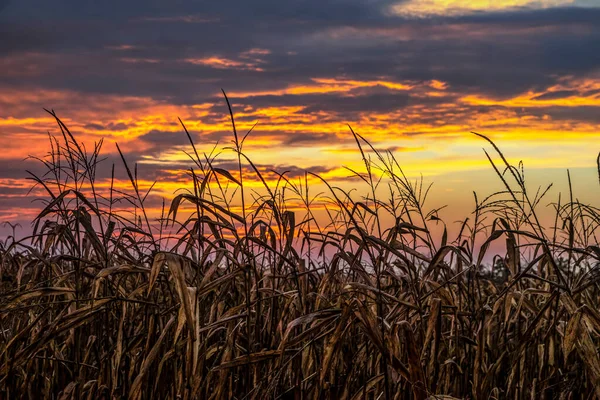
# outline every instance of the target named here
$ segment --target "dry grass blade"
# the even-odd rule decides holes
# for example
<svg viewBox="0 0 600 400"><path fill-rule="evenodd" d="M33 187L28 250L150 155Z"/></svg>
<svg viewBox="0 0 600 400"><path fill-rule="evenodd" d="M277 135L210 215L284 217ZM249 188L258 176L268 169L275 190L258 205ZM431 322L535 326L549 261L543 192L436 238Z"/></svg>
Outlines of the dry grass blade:
<svg viewBox="0 0 600 400"><path fill-rule="evenodd" d="M212 170L216 173L223 176L229 180L235 183L239 186L241 186L241 183L226 170L221 168L212 167Z"/></svg>
<svg viewBox="0 0 600 400"><path fill-rule="evenodd" d="M9 302L10 303L22 302L34 298L38 298L42 296L50 296L71 295L75 293L75 289L64 287L44 287L46 288L33 289L28 291L22 292L15 296L10 299Z"/></svg>
<svg viewBox="0 0 600 400"><path fill-rule="evenodd" d="M142 397L142 382L147 374L152 364L157 358L160 353L158 353L164 340L169 331L169 329L175 321L175 319L173 316L167 323L163 329L160 336L148 354L145 358L140 368L140 370L131 387L128 398L132 400L138 399Z"/></svg>
<svg viewBox="0 0 600 400"><path fill-rule="evenodd" d="M250 356L242 356L230 361L222 363L215 368L215 370L219 370L226 369L243 366L246 366L253 363L257 363L263 361L278 358L282 353L278 350L269 350L264 352L254 353L250 354Z"/></svg>
<svg viewBox="0 0 600 400"><path fill-rule="evenodd" d="M578 310L571 318L568 323L565 332L563 342L563 353L565 358L568 358L570 353L574 348L576 344L577 339L580 335L580 325L582 313Z"/></svg>
<svg viewBox="0 0 600 400"><path fill-rule="evenodd" d="M425 376L422 368L416 347L416 344L410 324L406 321L400 322L400 327L402 331L406 349L408 354L408 362L410 377L414 398L417 400L423 400L427 397L427 392Z"/></svg>
<svg viewBox="0 0 600 400"><path fill-rule="evenodd" d="M165 257L164 261L174 281L176 291L178 294L180 301L180 307L183 308L185 314L190 335L192 340L196 340L195 323L192 309L193 309L183 268L184 259L182 257L169 253L165 253Z"/></svg>

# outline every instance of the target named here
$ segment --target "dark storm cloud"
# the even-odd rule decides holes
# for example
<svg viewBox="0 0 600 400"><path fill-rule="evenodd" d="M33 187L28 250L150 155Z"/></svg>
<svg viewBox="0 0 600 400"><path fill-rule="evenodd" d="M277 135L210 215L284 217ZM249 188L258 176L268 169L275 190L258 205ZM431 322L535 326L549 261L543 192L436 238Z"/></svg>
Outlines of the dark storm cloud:
<svg viewBox="0 0 600 400"><path fill-rule="evenodd" d="M262 174L267 173L277 175L272 172L275 171L283 175L285 172L285 177L292 178L304 177L305 171L308 171L317 174L323 174L335 169L333 168L317 165L310 166L306 168L302 168L292 165L281 164L275 165L259 164L255 164L255 166ZM217 160L213 163L213 167L225 169L231 171L236 171L238 167L237 160ZM254 175L255 177L256 172L246 165L243 170L245 174Z"/></svg>
<svg viewBox="0 0 600 400"><path fill-rule="evenodd" d="M41 65L38 78L31 78L38 86L87 92L145 96L169 100L177 104L199 103L223 88L239 91L267 90L289 84L304 84L311 77L344 75L357 80L383 76L398 80L443 79L462 91L504 97L551 84L557 74L587 74L600 66L600 53L588 51L600 40L600 9L556 9L419 20L408 20L386 14L387 1L298 1L174 2L144 1L114 2L66 1L58 4L38 1L12 2L0 15L2 36L0 56L20 52L50 52L54 57L48 66ZM268 49L270 54L261 55L263 72L237 68L221 69L191 63L184 60L217 56L241 62L240 54L253 48ZM394 37L393 30L401 28L408 40ZM17 86L22 83L0 78L0 84ZM353 28L355 33L344 32L343 28Z"/></svg>
<svg viewBox="0 0 600 400"><path fill-rule="evenodd" d="M189 145L189 140L183 130L180 132L168 132L153 130L140 137L141 140L154 144L158 146L171 145Z"/></svg>
<svg viewBox="0 0 600 400"><path fill-rule="evenodd" d="M591 8L567 7L551 7L553 8L531 9L524 9L504 11L499 11L491 13L479 13L472 15L453 17L449 18L449 20L471 23L497 24L506 27L519 27L524 26L535 27L559 25L576 25L580 26L585 25L597 26L598 22L597 18L599 10Z"/></svg>
<svg viewBox="0 0 600 400"><path fill-rule="evenodd" d="M283 143L286 145L308 145L318 143L322 143L329 139L330 135L322 133L303 132L299 132L283 135Z"/></svg>
<svg viewBox="0 0 600 400"><path fill-rule="evenodd" d="M85 123L84 128L98 131L102 131L106 130L111 131L118 130L116 131L126 130L128 127L128 125L124 123L109 123L105 124L93 123L89 123L91 124L86 124Z"/></svg>
<svg viewBox="0 0 600 400"><path fill-rule="evenodd" d="M0 0L0 11L1 13L3 9L8 5L9 1L10 0Z"/></svg>
<svg viewBox="0 0 600 400"><path fill-rule="evenodd" d="M155 17L167 21L178 20L174 18L183 15L201 15L225 20L244 21L251 21L253 17L259 17L259 21L279 21L283 19L289 20L331 22L379 18L384 10L394 2L385 0L328 0L314 1L290 0L283 2L276 0L257 0L250 2L239 0L223 2L211 2L187 0L162 1L132 0L127 1L115 0L106 0L101 3L91 0L66 0L50 3L40 0L24 0L12 2L6 13L24 18L32 18L71 19L75 18L97 20L116 20L145 19L151 20Z"/></svg>
<svg viewBox="0 0 600 400"><path fill-rule="evenodd" d="M64 1L51 3L39 0L24 0L10 5L0 19L4 26L4 35L12 44L9 48L27 50L32 47L17 45L25 37L37 38L40 45L48 46L52 43L64 49L79 50L83 49L96 50L108 46L126 43L139 45L153 55L163 60L187 54L191 51L237 53L261 43L284 41L288 45L299 40L304 33L332 26L352 24L369 24L384 18L382 11L388 3L384 1L334 0L319 1L274 1L270 0L222 2L171 1L128 1L114 0L101 2L83 1ZM140 47L128 53L141 55ZM277 38L283 32L287 37Z"/></svg>
<svg viewBox="0 0 600 400"><path fill-rule="evenodd" d="M551 100L564 98L578 94L578 92L573 90L563 90L561 91L551 92L540 95L532 98L534 100Z"/></svg>
<svg viewBox="0 0 600 400"><path fill-rule="evenodd" d="M0 41L0 55L4 55L16 52L33 51L39 51L46 50L54 43L53 36L57 38L59 37L50 30L35 26L26 27L21 24L17 24L3 21L0 13Z"/></svg>
<svg viewBox="0 0 600 400"><path fill-rule="evenodd" d="M395 111L408 105L417 104L434 104L448 99L446 98L439 98L417 99L407 92L394 93L387 89L381 93L372 93L371 90L367 93L363 95L349 96L343 96L338 93L330 94L322 94L322 93L302 95L270 95L239 99L234 98L237 109L242 109L246 106L252 106L258 108L280 106L278 107L304 106L302 113L308 114L319 111L330 112L335 112L349 116L354 113L361 112L367 113L371 112L384 113ZM221 100L216 98L212 100L217 104Z"/></svg>
<svg viewBox="0 0 600 400"><path fill-rule="evenodd" d="M26 171L29 171L35 174L42 174L44 170L42 163L36 159L30 158L10 158L6 159L0 159L0 168L1 174L0 179L19 180L30 178L32 176ZM29 180L31 184L28 186L33 186L34 182Z"/></svg>
<svg viewBox="0 0 600 400"><path fill-rule="evenodd" d="M553 121L558 122L579 123L600 124L600 114L597 106L589 106L567 107L569 108L555 106L553 107L536 107L527 111L529 115L532 115L540 118L546 116L550 117Z"/></svg>

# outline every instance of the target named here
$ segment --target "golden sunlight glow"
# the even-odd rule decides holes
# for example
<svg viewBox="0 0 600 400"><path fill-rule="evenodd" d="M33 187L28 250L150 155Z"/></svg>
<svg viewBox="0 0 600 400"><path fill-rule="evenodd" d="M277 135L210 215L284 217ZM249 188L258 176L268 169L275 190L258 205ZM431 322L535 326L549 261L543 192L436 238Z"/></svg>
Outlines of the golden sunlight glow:
<svg viewBox="0 0 600 400"><path fill-rule="evenodd" d="M424 17L432 15L459 15L481 11L490 12L507 10L525 7L532 8L546 8L572 5L575 0L470 0L411 0L391 6L391 12L397 15L415 17Z"/></svg>
<svg viewBox="0 0 600 400"><path fill-rule="evenodd" d="M465 191L457 191L452 180L445 178L439 183L437 178L443 174L454 179L472 171L490 169L489 163L481 149L487 145L469 131L478 131L498 141L512 163L523 160L528 168L588 168L594 165L597 148L589 145L600 140L600 125L593 120L555 119L543 107L564 108L600 105L600 80L590 77L584 79L564 78L552 87L497 100L481 94L463 94L446 82L438 80L400 82L385 78L366 80L321 77L311 79L310 84L290 86L263 92L230 93L238 131L244 133L259 122L243 146L245 154L256 163L268 185L276 186L279 176L271 171L288 171L296 178L304 176L304 169L313 172L341 187L349 189L356 187L356 181L347 181L352 174L346 167L363 172L364 165L347 124L369 140L377 150L390 150L411 180L423 176L435 183L444 200L457 203L465 200ZM13 160L32 154L42 156L48 152L47 131L58 133L54 119L37 107L42 99L52 104L77 138L89 144L105 137L104 154L116 154L115 142L139 164L139 188L143 191L153 185L145 171L158 179L154 189L154 198L172 199L179 189L193 190L192 182L186 171L192 164L184 151L190 149L177 117L181 117L194 138L199 156L210 153L218 139L219 160L228 168L235 164L233 151L224 148L232 144L231 124L225 103L204 103L181 105L145 97L86 95L71 91L37 93L29 91L6 91L0 94L0 104L4 112L0 118L0 126L5 134L0 139L0 160ZM389 93L401 92L414 101L396 107L346 113L343 109L308 107L302 94L337 94L344 97L360 97L382 92ZM244 183L252 193L260 193L264 185L249 167L243 169ZM255 105L245 98L283 95L291 97L289 105L278 105L278 98ZM228 66L236 68L252 58L266 55L266 51L255 49ZM7 191L23 190L26 181L0 181L0 187ZM309 182L316 192L327 191L317 178L309 174ZM116 179L115 188L124 191L131 190L129 181ZM232 194L237 185L220 177ZM108 190L109 181L98 181L99 190ZM2 215L11 216L14 210L8 206ZM152 206L152 215L160 215L160 208ZM377 156L365 146L367 157ZM491 184L481 183L478 190L484 190ZM237 178L238 174L233 167L232 175Z"/></svg>
<svg viewBox="0 0 600 400"><path fill-rule="evenodd" d="M437 90L445 90L448 88L448 84L445 82L444 82L437 80L433 80L429 83L431 87Z"/></svg>
<svg viewBox="0 0 600 400"><path fill-rule="evenodd" d="M250 62L245 62L237 61L225 58L213 57L206 58L195 59L189 58L184 60L189 63L203 65L208 66L219 69L246 69L258 71L262 71L262 69L257 67L256 63Z"/></svg>
<svg viewBox="0 0 600 400"><path fill-rule="evenodd" d="M391 90L404 91L412 89L414 85L398 82L394 82L382 80L372 81L364 81L350 80L331 78L312 78L311 80L316 84L306 85L293 85L286 88L272 91L248 92L234 92L230 93L231 96L241 98L274 95L278 96L285 95L317 94L332 93L347 93L355 89L362 88L370 88L380 86Z"/></svg>
<svg viewBox="0 0 600 400"><path fill-rule="evenodd" d="M238 56L241 60L238 61L233 59L214 55L214 56L199 58L188 58L184 59L184 62L199 65L201 65L217 69L227 69L250 70L258 72L264 71L264 69L258 66L266 63L260 56L265 56L271 53L269 49L253 48L239 54Z"/></svg>
<svg viewBox="0 0 600 400"><path fill-rule="evenodd" d="M565 80L562 83L548 88L547 90L538 92L528 92L514 98L502 100L495 100L479 95L471 95L463 97L461 101L470 105L481 106L530 107L547 107L551 106L564 107L600 106L600 82L596 80Z"/></svg>

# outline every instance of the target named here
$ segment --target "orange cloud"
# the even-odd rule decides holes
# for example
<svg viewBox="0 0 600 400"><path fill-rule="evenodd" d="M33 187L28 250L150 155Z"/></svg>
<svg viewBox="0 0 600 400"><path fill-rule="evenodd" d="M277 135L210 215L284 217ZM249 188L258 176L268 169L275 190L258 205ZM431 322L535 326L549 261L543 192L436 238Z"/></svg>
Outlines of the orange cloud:
<svg viewBox="0 0 600 400"><path fill-rule="evenodd" d="M260 57L271 53L269 49L253 48L239 54L238 57L242 60L236 60L229 58L218 56L214 56L199 58L188 58L184 59L184 62L198 65L202 65L218 69L227 69L250 70L260 72L265 70L259 66L267 62Z"/></svg>
<svg viewBox="0 0 600 400"><path fill-rule="evenodd" d="M317 94L330 93L347 93L359 88L371 88L377 86L381 86L391 90L403 91L407 91L415 87L409 83L394 82L382 80L370 81L363 81L332 78L312 78L313 85L292 85L286 88L277 90L256 92L234 92L230 93L230 97L236 97L241 98L274 95L278 96L285 95Z"/></svg>
<svg viewBox="0 0 600 400"><path fill-rule="evenodd" d="M221 57L213 56L214 57L198 58L188 58L183 61L188 63L207 66L218 69L242 69L258 71L263 71L263 69L257 66L257 62L249 62L237 61L230 59Z"/></svg>
<svg viewBox="0 0 600 400"><path fill-rule="evenodd" d="M600 106L600 80L590 79L575 80L569 79L563 79L563 82L538 92L530 91L516 97L504 100L497 100L485 97L481 95L471 95L462 97L461 101L470 105L483 106L492 106L521 107L525 108L532 107L547 107L551 106L564 107Z"/></svg>

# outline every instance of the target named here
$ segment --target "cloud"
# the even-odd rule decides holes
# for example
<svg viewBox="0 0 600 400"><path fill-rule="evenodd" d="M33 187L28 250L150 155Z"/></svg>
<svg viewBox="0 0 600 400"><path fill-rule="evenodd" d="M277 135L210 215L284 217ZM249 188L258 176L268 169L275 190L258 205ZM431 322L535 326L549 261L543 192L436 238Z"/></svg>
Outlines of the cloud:
<svg viewBox="0 0 600 400"><path fill-rule="evenodd" d="M265 1L257 4L252 24L238 14L249 6L233 7L228 11L214 5L198 6L184 1L164 16L162 8L139 5L138 11L118 12L111 18L102 11L84 11L75 19L77 7L53 18L60 18L65 30L55 32L53 19L40 20L31 30L32 22L24 19L34 11L16 8L10 23L1 25L7 39L0 44L0 59L5 73L0 79L2 86L22 86L25 81L31 86L53 90L71 89L78 92L150 97L180 104L203 102L223 88L235 94L243 94L301 90L324 91L326 85L314 79L334 79L349 82L400 82L439 80L463 91L509 96L538 85L547 86L560 74L588 74L598 69L600 55L587 50L600 40L600 11L596 9L550 9L502 12L439 18L432 20L410 20L384 14L385 2L359 4L352 1L346 8L337 2L325 2L321 11L310 11L299 4L276 5L271 12L258 12L272 3ZM220 18L206 22L178 23L161 19L214 14ZM156 18L160 20L132 23L126 22L138 18ZM338 91L344 92L350 85L338 82ZM169 29L156 29L166 23ZM336 7L339 15L331 16Z"/></svg>
<svg viewBox="0 0 600 400"><path fill-rule="evenodd" d="M567 98L578 94L577 91L571 90L561 90L559 91L549 92L545 93L532 97L532 100L554 100L563 98Z"/></svg>
<svg viewBox="0 0 600 400"><path fill-rule="evenodd" d="M505 0L501 1L489 0L409 0L395 4L390 7L390 12L396 15L408 17L427 17L443 15L467 15L477 13L503 12L510 11L517 11L525 9L542 9L555 8L569 6L595 6L591 2L571 0Z"/></svg>

